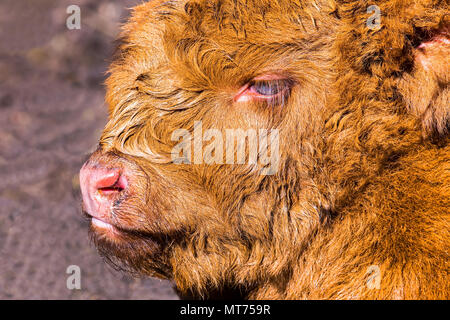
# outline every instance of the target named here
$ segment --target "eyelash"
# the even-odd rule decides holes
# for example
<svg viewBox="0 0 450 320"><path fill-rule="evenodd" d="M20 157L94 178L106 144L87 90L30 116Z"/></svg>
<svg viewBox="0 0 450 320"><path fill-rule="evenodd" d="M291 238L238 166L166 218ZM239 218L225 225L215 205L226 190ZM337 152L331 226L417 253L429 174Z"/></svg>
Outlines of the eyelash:
<svg viewBox="0 0 450 320"><path fill-rule="evenodd" d="M292 80L286 79L272 79L270 80L253 80L243 87L239 93L235 96L234 100L238 102L249 101L259 102L263 102L269 105L274 106L279 106L284 104L289 96L289 95L294 84Z"/></svg>
<svg viewBox="0 0 450 320"><path fill-rule="evenodd" d="M250 91L260 95L268 97L275 96L289 89L290 89L290 84L288 80L273 80L269 81L265 80L254 81L250 83L248 88Z"/></svg>

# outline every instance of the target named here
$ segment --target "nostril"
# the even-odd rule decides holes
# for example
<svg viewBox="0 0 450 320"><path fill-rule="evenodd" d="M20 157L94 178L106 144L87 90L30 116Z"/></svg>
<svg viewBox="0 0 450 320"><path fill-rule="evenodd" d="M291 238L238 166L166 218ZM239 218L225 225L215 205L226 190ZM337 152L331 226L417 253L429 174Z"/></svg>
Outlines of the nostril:
<svg viewBox="0 0 450 320"><path fill-rule="evenodd" d="M99 164L93 165L87 162L80 171L80 185L83 201L83 209L87 214L96 219L95 221L99 220L107 223L111 223L111 211L113 206L117 206L125 194L125 190L129 187L129 181L124 168L109 168Z"/></svg>
<svg viewBox="0 0 450 320"><path fill-rule="evenodd" d="M97 170L93 172L91 178L93 182L93 186L100 194L104 195L123 191L127 186L127 181L125 177L121 173L119 169L110 169L106 170Z"/></svg>
<svg viewBox="0 0 450 320"><path fill-rule="evenodd" d="M110 186L103 187L97 188L98 192L101 194L108 194L118 192L120 192L126 189L127 185L127 182L124 176L119 176L114 183Z"/></svg>

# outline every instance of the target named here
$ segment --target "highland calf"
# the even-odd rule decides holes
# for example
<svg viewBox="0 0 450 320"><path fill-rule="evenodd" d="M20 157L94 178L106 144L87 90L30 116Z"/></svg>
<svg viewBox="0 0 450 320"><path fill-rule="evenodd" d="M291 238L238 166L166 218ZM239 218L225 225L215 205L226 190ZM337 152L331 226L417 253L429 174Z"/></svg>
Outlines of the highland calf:
<svg viewBox="0 0 450 320"><path fill-rule="evenodd" d="M298 0L236 0L152 1L136 7L122 34L122 43L106 84L110 118L97 150L83 166L80 174L85 213L91 220L91 234L100 251L115 267L174 281L180 296L188 298L313 299L450 299L449 262L450 227L449 70L449 6L447 1L412 1L392 0L376 1L381 14L379 28L368 28L368 1ZM248 133L234 139L224 139L231 130Z"/></svg>

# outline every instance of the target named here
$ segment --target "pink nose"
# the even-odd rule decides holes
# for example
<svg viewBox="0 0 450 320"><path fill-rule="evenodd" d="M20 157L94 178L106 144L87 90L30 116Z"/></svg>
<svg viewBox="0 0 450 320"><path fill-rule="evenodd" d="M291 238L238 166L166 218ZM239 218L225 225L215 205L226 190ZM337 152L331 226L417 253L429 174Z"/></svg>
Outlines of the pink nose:
<svg viewBox="0 0 450 320"><path fill-rule="evenodd" d="M117 199L119 194L127 188L127 179L121 174L121 170L116 168L108 168L97 166L90 166L89 164L85 164L80 171L80 186L85 210L88 214L97 219L108 223L111 222L111 210L115 200Z"/></svg>

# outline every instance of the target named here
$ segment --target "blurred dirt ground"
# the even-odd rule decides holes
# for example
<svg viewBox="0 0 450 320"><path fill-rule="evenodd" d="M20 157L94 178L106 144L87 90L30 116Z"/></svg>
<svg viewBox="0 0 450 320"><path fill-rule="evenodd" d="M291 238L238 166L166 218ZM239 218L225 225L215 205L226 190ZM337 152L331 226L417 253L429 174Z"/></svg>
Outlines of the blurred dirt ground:
<svg viewBox="0 0 450 320"><path fill-rule="evenodd" d="M96 145L101 129L106 122L106 108L103 103L105 74L119 26L130 12L126 9L143 1L133 0L111 1L87 0L0 0L0 299L176 299L171 283L152 279L134 279L111 269L102 261L89 241L87 231L87 223L80 214L80 201L78 179L78 171L87 155ZM66 26L67 7L73 4L80 5L82 26L81 30L68 30ZM67 275L66 270L69 265L78 265L81 269L81 290L68 290L66 286Z"/></svg>

